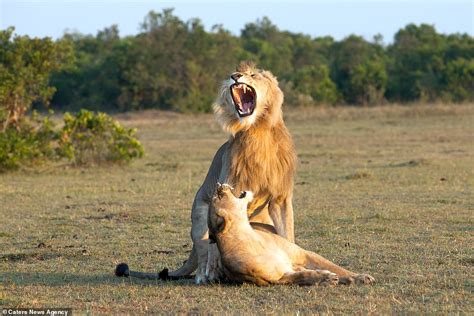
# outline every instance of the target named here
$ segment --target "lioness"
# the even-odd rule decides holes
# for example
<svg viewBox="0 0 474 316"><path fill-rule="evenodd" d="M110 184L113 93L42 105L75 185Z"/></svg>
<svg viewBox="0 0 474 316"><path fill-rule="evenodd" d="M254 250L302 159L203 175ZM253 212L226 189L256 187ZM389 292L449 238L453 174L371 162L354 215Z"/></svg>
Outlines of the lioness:
<svg viewBox="0 0 474 316"><path fill-rule="evenodd" d="M231 186L224 184L217 184L216 192L213 197L209 213L208 222L211 238L216 241L220 253L225 275L231 280L239 282L247 282L259 285L282 284L297 284L302 285L325 284L334 285L339 282L346 284L354 282L368 284L374 282L374 278L366 274L356 274L347 270L312 252L305 250L283 238L273 233L259 229L254 229L250 224L247 214L247 205L252 202L253 194L247 191L242 192L239 198L233 195Z"/></svg>

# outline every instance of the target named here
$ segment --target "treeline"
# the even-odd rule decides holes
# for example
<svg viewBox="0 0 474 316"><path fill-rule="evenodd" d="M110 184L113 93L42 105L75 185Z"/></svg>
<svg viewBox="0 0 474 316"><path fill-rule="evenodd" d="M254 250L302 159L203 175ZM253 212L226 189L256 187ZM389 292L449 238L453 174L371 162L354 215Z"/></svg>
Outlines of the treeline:
<svg viewBox="0 0 474 316"><path fill-rule="evenodd" d="M112 26L101 31L95 36L72 33L66 34L59 41L73 45L72 66L52 73L51 84L56 90L51 103L53 107L63 110L78 110L82 108L105 111L124 111L150 108L169 109L186 112L191 111L209 111L221 80L242 60L253 60L261 67L270 70L278 76L288 104L292 105L335 104L370 105L388 102L463 102L474 101L474 38L466 34L439 34L432 25L408 25L398 31L390 45L385 45L380 35L370 41L354 34L338 42L329 36L314 38L307 35L281 31L267 17L245 25L240 36L235 36L221 26L216 26L208 33L199 19L183 21L173 14L173 10L169 9L159 13L151 12L144 18L139 35L120 37L117 26Z"/></svg>

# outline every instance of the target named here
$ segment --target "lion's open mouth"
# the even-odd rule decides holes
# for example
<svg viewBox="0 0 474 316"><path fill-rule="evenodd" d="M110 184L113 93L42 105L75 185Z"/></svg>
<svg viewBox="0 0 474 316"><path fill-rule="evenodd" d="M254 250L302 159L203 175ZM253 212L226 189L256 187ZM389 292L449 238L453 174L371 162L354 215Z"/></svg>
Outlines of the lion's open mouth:
<svg viewBox="0 0 474 316"><path fill-rule="evenodd" d="M246 84L242 83L234 83L230 88L233 101L239 117L245 117L253 114L255 108L256 102L256 94L254 88Z"/></svg>

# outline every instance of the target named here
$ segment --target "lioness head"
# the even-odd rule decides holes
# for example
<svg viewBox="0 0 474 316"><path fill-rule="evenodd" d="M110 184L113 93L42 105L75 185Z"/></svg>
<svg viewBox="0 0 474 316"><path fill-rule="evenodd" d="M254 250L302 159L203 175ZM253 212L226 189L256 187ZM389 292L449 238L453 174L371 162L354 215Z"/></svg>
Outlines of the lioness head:
<svg viewBox="0 0 474 316"><path fill-rule="evenodd" d="M218 120L226 130L234 134L242 130L246 130L258 122L266 122L272 125L276 123L281 117L281 108L283 101L283 94L278 85L277 79L268 71L257 69L254 64L246 63L241 63L237 68L235 72L231 73L224 81L218 97L213 106Z"/></svg>
<svg viewBox="0 0 474 316"><path fill-rule="evenodd" d="M234 189L230 186L226 184L222 184L218 183L216 190L213 196L211 205L209 210L208 223L211 238L218 233L222 233L230 227L232 221L248 221L247 210L248 203L252 201L253 197L253 193L249 191L243 191L237 196L233 193Z"/></svg>

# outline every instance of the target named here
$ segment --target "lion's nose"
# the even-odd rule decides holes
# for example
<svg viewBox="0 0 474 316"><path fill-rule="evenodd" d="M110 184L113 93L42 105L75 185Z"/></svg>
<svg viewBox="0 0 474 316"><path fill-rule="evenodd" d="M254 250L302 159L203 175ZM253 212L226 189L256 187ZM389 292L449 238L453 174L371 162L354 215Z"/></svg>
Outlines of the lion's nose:
<svg viewBox="0 0 474 316"><path fill-rule="evenodd" d="M233 80L237 82L238 79L244 75L240 74L242 73L236 72L232 74L231 77Z"/></svg>

